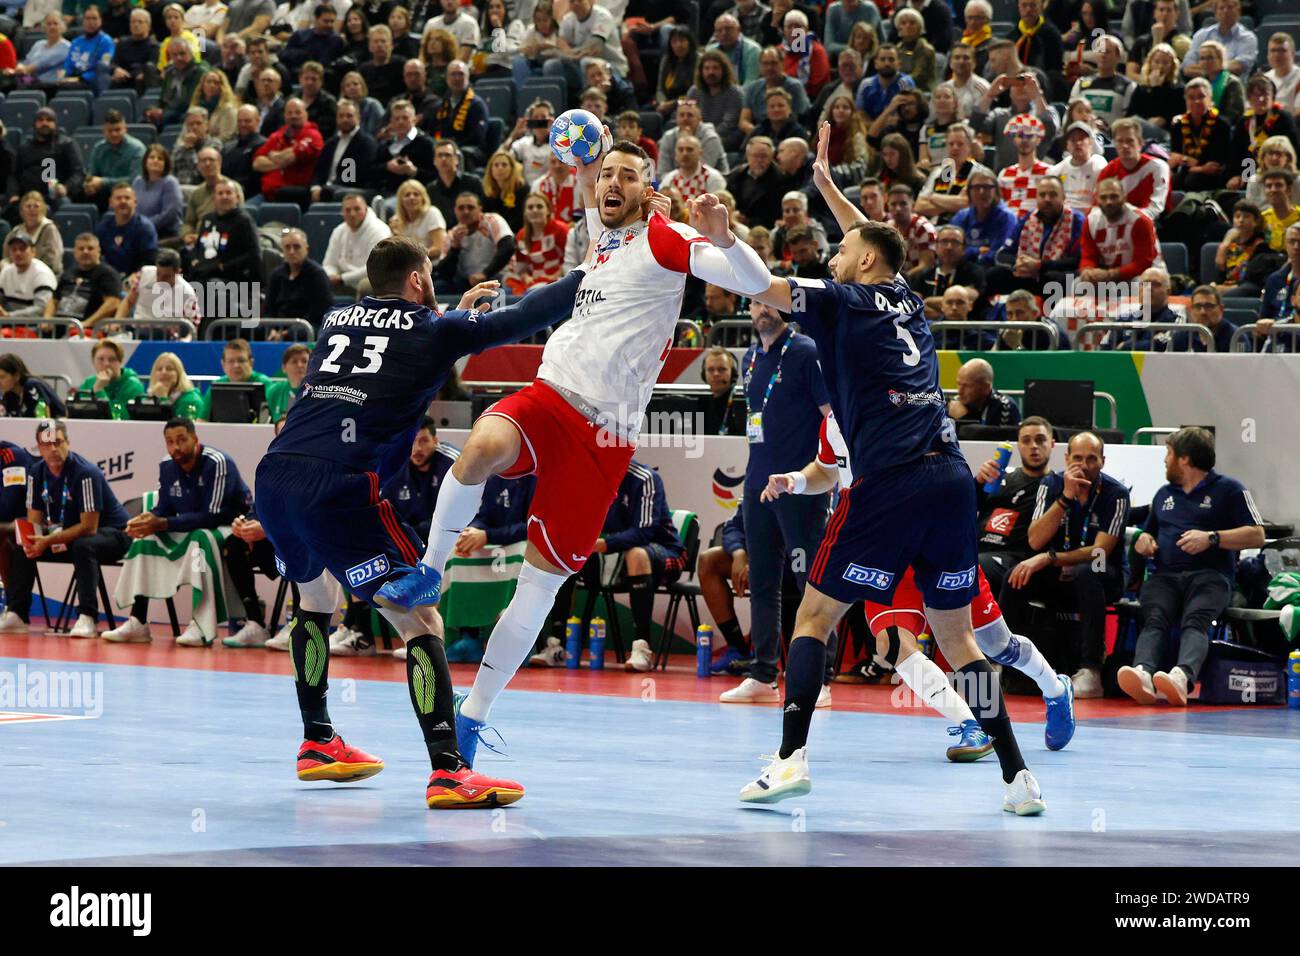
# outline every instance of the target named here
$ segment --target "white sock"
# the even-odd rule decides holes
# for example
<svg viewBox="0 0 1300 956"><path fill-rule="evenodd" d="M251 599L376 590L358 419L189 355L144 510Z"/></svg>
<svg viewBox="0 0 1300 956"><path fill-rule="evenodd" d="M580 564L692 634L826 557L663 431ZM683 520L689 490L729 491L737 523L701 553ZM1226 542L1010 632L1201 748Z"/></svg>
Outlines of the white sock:
<svg viewBox="0 0 1300 956"><path fill-rule="evenodd" d="M442 480L431 524L428 542L422 562L441 574L460 534L476 515L480 507L485 484L467 485L460 482L449 469Z"/></svg>
<svg viewBox="0 0 1300 956"><path fill-rule="evenodd" d="M1012 633L1002 617L975 631L977 644L982 652L992 661L1015 668L1035 682L1046 699L1053 699L1064 693L1064 688L1054 670L1029 638Z"/></svg>
<svg viewBox="0 0 1300 956"><path fill-rule="evenodd" d="M968 705L949 683L945 674L935 663L918 650L914 652L895 666L896 671L907 686L928 705L956 724L975 719Z"/></svg>
<svg viewBox="0 0 1300 956"><path fill-rule="evenodd" d="M520 667L531 650L538 635L545 625L558 593L569 575L550 573L525 562L520 573L515 594L493 629L471 691L462 704L461 711L467 718L480 722L485 721L494 702Z"/></svg>

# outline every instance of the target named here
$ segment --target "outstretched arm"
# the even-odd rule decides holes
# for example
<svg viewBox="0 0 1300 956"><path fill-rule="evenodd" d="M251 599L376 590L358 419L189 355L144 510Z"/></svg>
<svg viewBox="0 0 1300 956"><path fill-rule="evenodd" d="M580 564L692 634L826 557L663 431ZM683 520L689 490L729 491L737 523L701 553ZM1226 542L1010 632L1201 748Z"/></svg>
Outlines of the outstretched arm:
<svg viewBox="0 0 1300 956"><path fill-rule="evenodd" d="M689 272L697 278L788 312L791 307L791 290L786 279L773 276L756 252L748 244L738 241L729 228L728 212L715 195L707 193L690 202L691 226L712 243L692 243Z"/></svg>
<svg viewBox="0 0 1300 956"><path fill-rule="evenodd" d="M823 121L819 127L816 157L813 164L813 181L832 212L841 231L845 234L855 225L865 220L864 214L850 202L835 184L831 176L831 165L828 155L831 128L829 121Z"/></svg>
<svg viewBox="0 0 1300 956"><path fill-rule="evenodd" d="M476 317L470 312L447 313L443 320L455 324L465 334L465 340L458 346L461 353L477 353L498 345L506 344L524 339L569 317L573 309L578 288L587 270L581 266L558 281L531 290L519 301L502 309L486 312L480 311Z"/></svg>

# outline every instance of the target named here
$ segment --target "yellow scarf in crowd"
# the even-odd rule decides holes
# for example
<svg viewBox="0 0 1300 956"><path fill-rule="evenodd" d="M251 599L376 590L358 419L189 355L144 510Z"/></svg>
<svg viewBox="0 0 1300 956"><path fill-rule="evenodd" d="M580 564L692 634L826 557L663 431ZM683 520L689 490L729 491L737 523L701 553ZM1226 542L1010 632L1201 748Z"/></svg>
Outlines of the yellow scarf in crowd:
<svg viewBox="0 0 1300 956"><path fill-rule="evenodd" d="M990 40L992 36L992 29L990 24L986 23L979 30L973 33L968 30L962 34L962 42L967 45L976 48L982 44Z"/></svg>

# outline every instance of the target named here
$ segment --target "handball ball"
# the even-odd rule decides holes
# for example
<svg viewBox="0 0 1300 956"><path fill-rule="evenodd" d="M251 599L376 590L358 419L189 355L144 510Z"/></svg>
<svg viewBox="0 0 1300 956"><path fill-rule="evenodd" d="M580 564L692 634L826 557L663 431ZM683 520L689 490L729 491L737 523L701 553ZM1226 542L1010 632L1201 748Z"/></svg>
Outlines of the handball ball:
<svg viewBox="0 0 1300 956"><path fill-rule="evenodd" d="M580 109L571 109L558 116L553 122L550 133L550 141L553 152L565 164L575 166L579 164L588 165L599 157L608 144L604 140L603 123L591 112Z"/></svg>

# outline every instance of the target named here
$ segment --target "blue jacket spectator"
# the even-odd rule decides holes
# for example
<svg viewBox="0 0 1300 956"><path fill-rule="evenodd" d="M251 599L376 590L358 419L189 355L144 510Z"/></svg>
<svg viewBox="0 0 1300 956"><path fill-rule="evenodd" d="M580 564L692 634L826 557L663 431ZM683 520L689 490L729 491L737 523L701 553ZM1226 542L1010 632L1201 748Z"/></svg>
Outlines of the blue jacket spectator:
<svg viewBox="0 0 1300 956"><path fill-rule="evenodd" d="M153 223L136 212L132 202L132 213L125 223L118 223L116 212L106 213L95 228L95 234L99 240L104 260L125 277L139 270L142 266L153 263L158 249L158 235ZM115 190L112 201L115 205L127 194L126 190Z"/></svg>
<svg viewBox="0 0 1300 956"><path fill-rule="evenodd" d="M68 80L77 80L88 89L99 92L107 88L111 77L111 64L115 49L115 41L100 29L102 21L98 10L87 10L83 17L84 34L72 41L63 66L65 85Z"/></svg>
<svg viewBox="0 0 1300 956"><path fill-rule="evenodd" d="M27 474L36 461L22 446L6 441L0 441L0 522L12 522L21 518L26 518L26 494Z"/></svg>
<svg viewBox="0 0 1300 956"><path fill-rule="evenodd" d="M904 90L914 89L916 84L908 74L895 72L886 77L879 73L862 81L857 93L856 102L858 109L864 112L870 120L874 120L883 112L898 93ZM897 64L897 52L894 56Z"/></svg>
<svg viewBox="0 0 1300 956"><path fill-rule="evenodd" d="M186 532L198 529L211 529L231 524L236 518L249 512L252 506L252 495L239 473L236 463L230 455L210 446L198 444L195 464L189 471L170 457L162 460L159 467L159 498L151 513L167 520L167 531Z"/></svg>
<svg viewBox="0 0 1300 956"><path fill-rule="evenodd" d="M733 554L737 551L747 549L744 527L743 510L738 507L732 517L724 524L721 542L723 549L729 554Z"/></svg>
<svg viewBox="0 0 1300 956"><path fill-rule="evenodd" d="M329 17L317 17L315 26L294 32L278 55L280 62L295 70L308 61L318 62L328 69L336 58L342 55L346 46L344 39L333 28L334 15L332 9ZM332 24L328 27L322 26L322 20L327 20Z"/></svg>
<svg viewBox="0 0 1300 956"><path fill-rule="evenodd" d="M517 479L509 479L498 476L491 476L486 483L480 510L469 526L485 531L488 545L507 545L525 540L527 536L527 517L536 484L536 475L528 475Z"/></svg>
<svg viewBox="0 0 1300 956"><path fill-rule="evenodd" d="M1015 215L998 198L982 218L978 214L978 206L972 205L958 211L951 223L964 229L966 238L966 258L985 266L993 266L998 251L1002 249L1016 231L1019 225ZM976 184L972 182L967 188L975 188Z"/></svg>
<svg viewBox="0 0 1300 956"><path fill-rule="evenodd" d="M422 537L427 539L433 512L442 480L459 455L459 450L453 446L437 441L436 428L432 419L427 417L421 423L414 438L410 455L404 467L399 469L383 486L380 496L392 503L399 516L415 529Z"/></svg>

